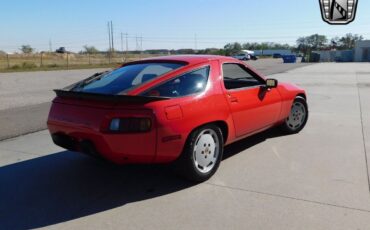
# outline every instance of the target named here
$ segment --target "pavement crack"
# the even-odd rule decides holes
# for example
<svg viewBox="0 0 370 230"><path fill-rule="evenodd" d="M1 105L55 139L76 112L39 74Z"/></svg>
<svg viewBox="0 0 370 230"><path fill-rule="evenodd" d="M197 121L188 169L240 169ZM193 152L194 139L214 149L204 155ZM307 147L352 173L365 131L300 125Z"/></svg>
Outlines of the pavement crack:
<svg viewBox="0 0 370 230"><path fill-rule="evenodd" d="M364 124L363 119L362 104L360 90L359 85L358 74L360 73L356 72L355 76L356 80L356 84L358 95L359 106L360 112L360 118L362 135L363 143L364 155L365 157L366 171L368 183L369 194L370 196L370 180L369 169L367 153L365 135Z"/></svg>
<svg viewBox="0 0 370 230"><path fill-rule="evenodd" d="M341 205L333 204L319 201L311 200L300 198L284 195L271 193L254 190L247 189L235 187L224 185L215 184L206 182L205 184L228 189L235 190L252 193L262 195L287 199L315 204L324 206L328 206L345 209L363 212L368 213L370 213L370 210L352 207Z"/></svg>

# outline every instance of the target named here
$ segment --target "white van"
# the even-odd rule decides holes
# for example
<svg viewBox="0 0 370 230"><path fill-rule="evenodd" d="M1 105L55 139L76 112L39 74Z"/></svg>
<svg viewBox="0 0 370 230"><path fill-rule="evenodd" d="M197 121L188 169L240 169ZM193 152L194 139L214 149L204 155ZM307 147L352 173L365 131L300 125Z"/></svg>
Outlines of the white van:
<svg viewBox="0 0 370 230"><path fill-rule="evenodd" d="M238 54L234 56L233 57L239 60L249 60L251 59L256 60L256 56L254 55L254 51L246 50L242 50L241 53Z"/></svg>

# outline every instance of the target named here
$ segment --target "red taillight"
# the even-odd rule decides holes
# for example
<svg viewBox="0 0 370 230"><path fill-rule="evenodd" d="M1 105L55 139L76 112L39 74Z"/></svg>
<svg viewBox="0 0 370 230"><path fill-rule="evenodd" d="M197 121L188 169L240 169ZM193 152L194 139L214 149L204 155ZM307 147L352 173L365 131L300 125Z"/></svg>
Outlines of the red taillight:
<svg viewBox="0 0 370 230"><path fill-rule="evenodd" d="M146 132L150 131L152 124L151 119L149 118L115 118L110 121L110 123L108 129L109 132L118 133L139 133Z"/></svg>

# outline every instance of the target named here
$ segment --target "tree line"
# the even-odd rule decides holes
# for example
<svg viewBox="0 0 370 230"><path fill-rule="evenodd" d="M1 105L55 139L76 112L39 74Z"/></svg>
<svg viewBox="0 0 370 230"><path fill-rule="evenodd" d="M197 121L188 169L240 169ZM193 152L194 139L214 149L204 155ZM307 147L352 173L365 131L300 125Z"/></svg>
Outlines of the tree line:
<svg viewBox="0 0 370 230"><path fill-rule="evenodd" d="M325 35L315 34L309 36L299 37L296 41L296 45L283 44L271 42L260 42L262 43L252 42L243 43L235 42L226 44L223 48L209 48L197 50L193 49L180 49L176 50L172 49L155 49L140 51L128 51L132 54L142 53L153 54L211 54L231 56L239 53L243 50L262 50L273 49L271 50L286 49L291 50L297 53L301 53L305 56L314 50L339 50L354 49L356 42L360 41L364 39L362 35L348 33L341 37L336 37L329 39ZM87 54L107 53L111 51L101 51L93 46L85 45L80 53ZM29 45L23 45L19 48L21 52L27 54L33 53L36 50Z"/></svg>
<svg viewBox="0 0 370 230"><path fill-rule="evenodd" d="M346 50L353 49L355 46L356 42L360 41L364 39L362 35L348 33L344 36L340 37L335 37L329 40L325 35L322 35L316 34L304 37L301 37L297 39L297 45L293 50L303 53L305 55L310 53L311 51L316 50Z"/></svg>

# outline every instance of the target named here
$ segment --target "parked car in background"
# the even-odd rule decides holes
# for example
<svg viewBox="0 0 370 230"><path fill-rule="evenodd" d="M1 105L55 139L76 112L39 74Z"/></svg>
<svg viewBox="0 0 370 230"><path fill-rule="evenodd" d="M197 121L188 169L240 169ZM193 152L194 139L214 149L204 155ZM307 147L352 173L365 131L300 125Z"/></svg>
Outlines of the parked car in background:
<svg viewBox="0 0 370 230"><path fill-rule="evenodd" d="M253 60L258 60L258 57L254 55L250 55L250 59Z"/></svg>
<svg viewBox="0 0 370 230"><path fill-rule="evenodd" d="M233 57L239 60L244 60L242 61L251 60L256 60L258 59L257 56L256 56L254 51L248 50L242 50L240 53L234 56Z"/></svg>
<svg viewBox="0 0 370 230"><path fill-rule="evenodd" d="M67 53L67 51L65 47L59 47L58 50L57 48L55 52L58 53Z"/></svg>
<svg viewBox="0 0 370 230"><path fill-rule="evenodd" d="M241 54L234 55L233 58L237 58L235 59L246 61L251 59L251 58L250 54L246 53L239 53Z"/></svg>
<svg viewBox="0 0 370 230"><path fill-rule="evenodd" d="M239 60L245 61L250 60L258 60L258 58L255 54L254 56L254 53L241 53L232 57L235 58Z"/></svg>
<svg viewBox="0 0 370 230"><path fill-rule="evenodd" d="M216 172L222 159L224 146L275 126L279 126L285 132L290 134L297 133L304 127L308 118L308 110L305 91L297 86L289 83L280 83L276 80L265 78L243 62L230 57L206 55L187 55L151 58L124 64L119 68L109 72L99 73L56 92L56 97L53 101L47 123L50 134L55 144L72 151L82 152L92 156L100 157L118 164L141 163L172 163L175 171L192 181L205 181Z"/></svg>

